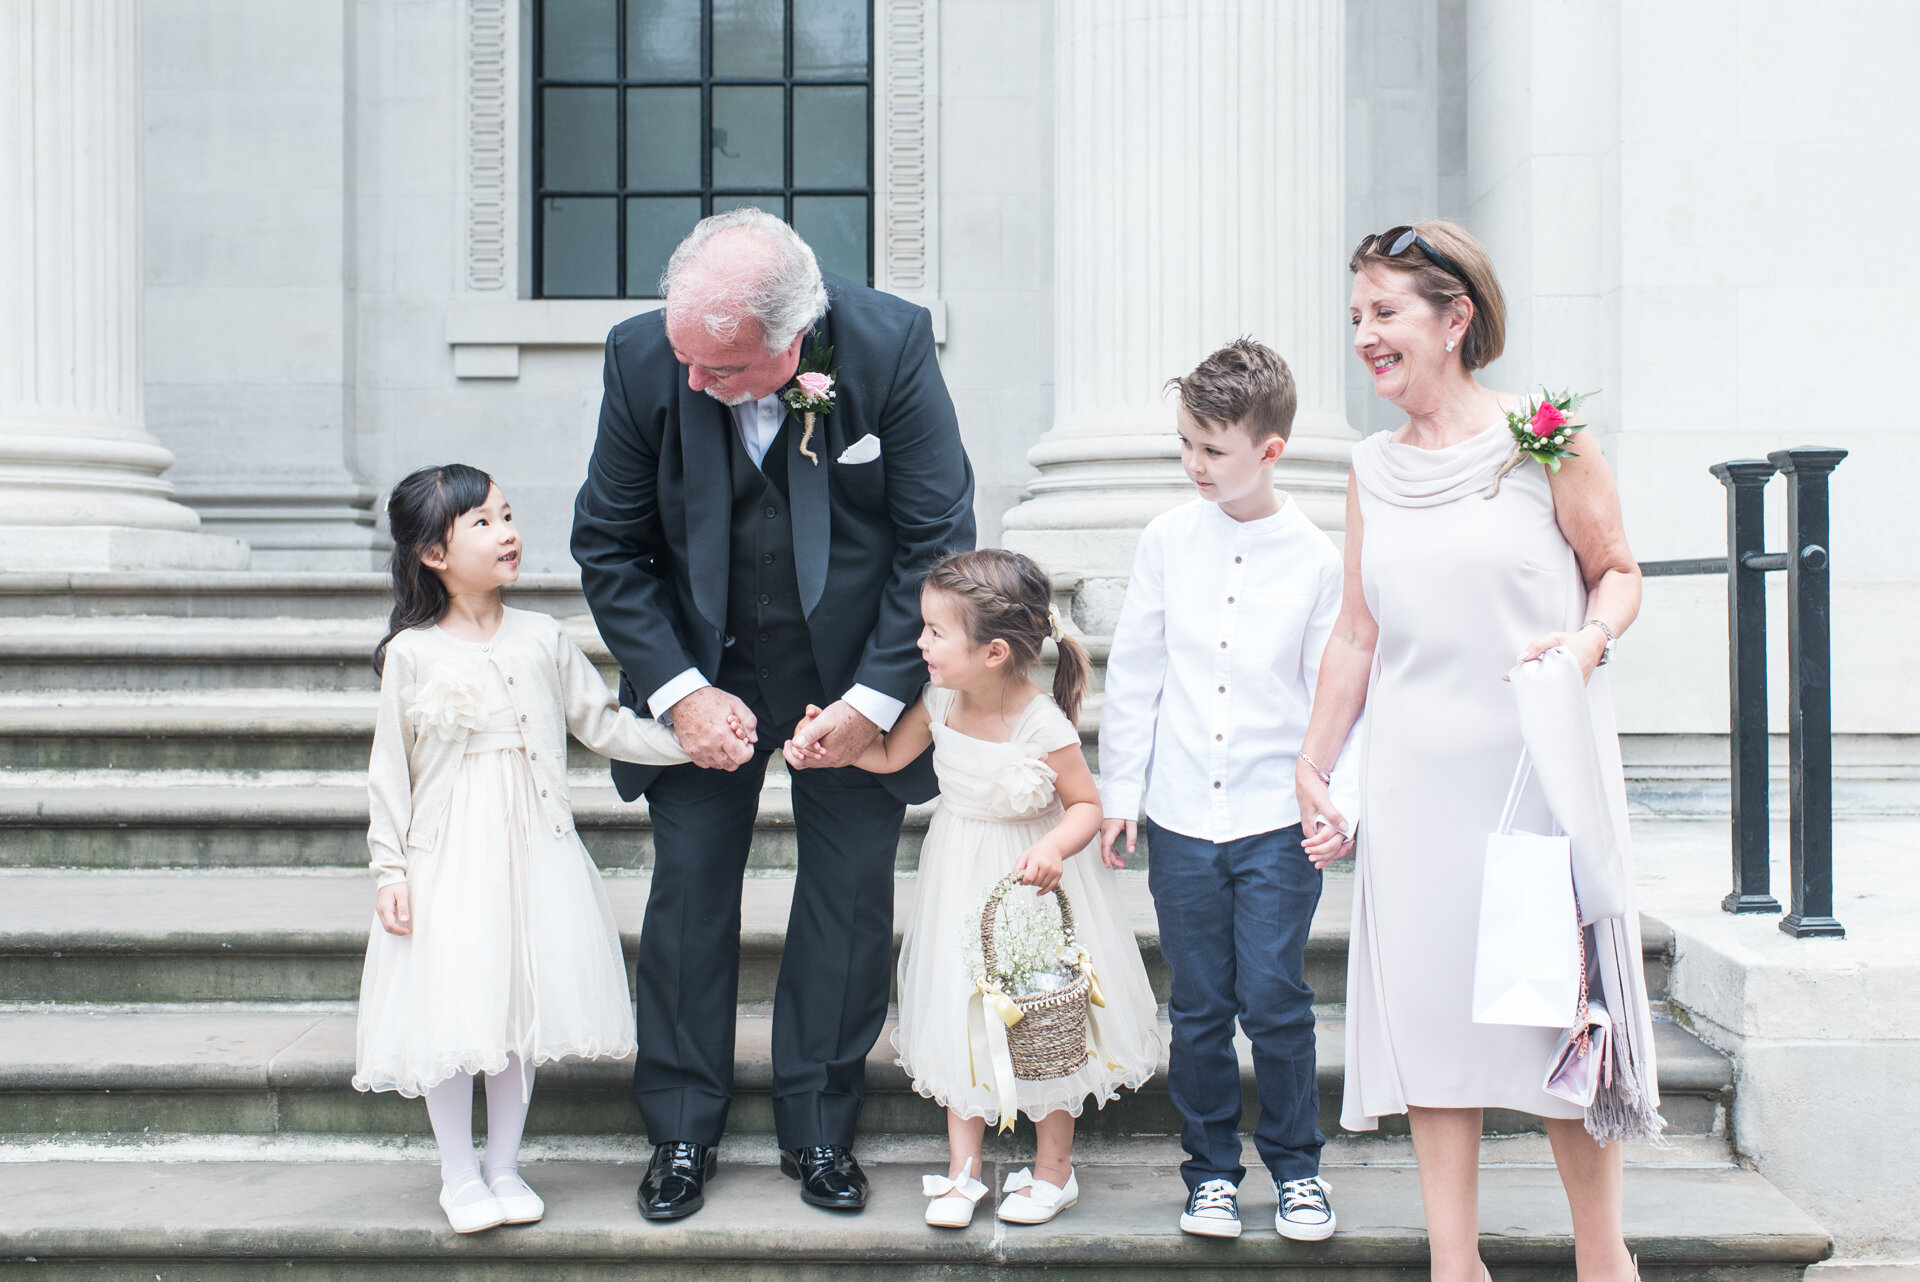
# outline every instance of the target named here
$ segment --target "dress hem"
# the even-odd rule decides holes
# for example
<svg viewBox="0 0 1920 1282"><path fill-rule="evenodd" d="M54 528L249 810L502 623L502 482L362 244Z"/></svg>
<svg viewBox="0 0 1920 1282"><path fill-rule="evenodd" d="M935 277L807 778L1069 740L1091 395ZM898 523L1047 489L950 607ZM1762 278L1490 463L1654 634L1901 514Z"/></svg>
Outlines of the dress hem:
<svg viewBox="0 0 1920 1282"><path fill-rule="evenodd" d="M493 1050L460 1054L440 1058L428 1072L401 1077L397 1074L356 1071L351 1081L352 1089L366 1093L395 1092L406 1098L421 1098L434 1087L458 1074L493 1076L506 1070L508 1055L521 1054L533 1069L564 1059L596 1060L625 1058L637 1052L637 1042L629 1041L605 1046L578 1046L553 1049L537 1048L529 1056L518 1050Z"/></svg>

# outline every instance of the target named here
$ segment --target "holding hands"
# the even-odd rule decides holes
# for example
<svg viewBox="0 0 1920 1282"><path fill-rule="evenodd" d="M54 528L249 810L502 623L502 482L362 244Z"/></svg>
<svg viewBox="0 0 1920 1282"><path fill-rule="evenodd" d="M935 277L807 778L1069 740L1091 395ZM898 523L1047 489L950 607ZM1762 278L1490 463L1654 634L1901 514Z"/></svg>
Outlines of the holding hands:
<svg viewBox="0 0 1920 1282"><path fill-rule="evenodd" d="M1327 783L1305 760L1296 761L1296 792L1304 830L1303 849L1316 869L1323 869L1333 862L1352 853L1354 845L1352 824L1333 803Z"/></svg>
<svg viewBox="0 0 1920 1282"><path fill-rule="evenodd" d="M782 749L783 758L793 769L834 768L855 764L881 736L880 728L845 701L837 701L824 709L811 705Z"/></svg>
<svg viewBox="0 0 1920 1282"><path fill-rule="evenodd" d="M741 700L713 686L705 686L693 691L675 703L669 713L676 738L693 763L701 768L731 771L751 760L757 737L756 718Z"/></svg>

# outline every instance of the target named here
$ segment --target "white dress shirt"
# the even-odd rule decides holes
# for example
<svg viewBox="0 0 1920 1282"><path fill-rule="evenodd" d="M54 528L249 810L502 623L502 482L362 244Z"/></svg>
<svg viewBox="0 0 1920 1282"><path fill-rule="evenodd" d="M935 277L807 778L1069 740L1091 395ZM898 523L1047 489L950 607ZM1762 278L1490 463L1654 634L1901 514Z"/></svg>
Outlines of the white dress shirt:
<svg viewBox="0 0 1920 1282"><path fill-rule="evenodd" d="M757 466L762 466L767 452L785 420L787 408L777 392L755 400L732 405L729 409L744 448ZM902 701L860 684L854 684L841 698L884 731L890 730L904 709ZM655 717L669 724L668 709L687 695L710 684L697 668L690 667L667 682L648 698L648 707Z"/></svg>
<svg viewBox="0 0 1920 1282"><path fill-rule="evenodd" d="M1295 764L1308 722L1323 652L1339 611L1342 593L1341 554L1288 497L1276 514L1253 521L1236 521L1213 503L1198 499L1156 517L1143 532L1108 660L1099 736L1103 815L1111 819L1136 819L1144 811L1155 823L1184 835L1219 843L1274 831L1301 821L1295 793ZM1343 750L1339 763L1317 763L1335 774L1335 803L1351 816L1353 802L1340 796L1358 782Z"/></svg>

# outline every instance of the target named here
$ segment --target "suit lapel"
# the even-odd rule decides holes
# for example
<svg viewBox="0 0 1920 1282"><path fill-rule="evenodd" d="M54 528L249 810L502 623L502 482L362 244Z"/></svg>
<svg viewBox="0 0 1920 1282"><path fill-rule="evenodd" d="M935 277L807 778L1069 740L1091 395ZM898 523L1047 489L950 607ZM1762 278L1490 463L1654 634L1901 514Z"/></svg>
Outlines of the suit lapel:
<svg viewBox="0 0 1920 1282"><path fill-rule="evenodd" d="M810 616L824 593L830 557L831 522L828 471L833 456L828 444L831 414L817 415L810 449L818 458L817 464L799 453L799 444L804 432L804 416L790 409L787 435L788 484L795 551L795 567L803 613ZM832 345L830 310L818 326L820 343ZM803 348L803 353L812 348L811 338Z"/></svg>
<svg viewBox="0 0 1920 1282"><path fill-rule="evenodd" d="M680 389L680 423L687 495L688 558L695 604L703 617L716 631L724 631L729 574L731 494L728 433L735 431L730 411L713 398L691 391L684 383Z"/></svg>

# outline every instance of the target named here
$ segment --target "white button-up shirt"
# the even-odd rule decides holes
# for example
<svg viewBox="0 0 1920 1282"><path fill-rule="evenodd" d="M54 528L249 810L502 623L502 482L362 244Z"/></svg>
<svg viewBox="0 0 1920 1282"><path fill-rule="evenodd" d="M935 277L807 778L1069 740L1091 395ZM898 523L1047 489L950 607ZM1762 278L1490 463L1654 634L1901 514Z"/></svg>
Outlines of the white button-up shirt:
<svg viewBox="0 0 1920 1282"><path fill-rule="evenodd" d="M1278 830L1301 821L1294 787L1295 763L1307 726L1323 651L1338 615L1342 593L1342 558L1330 540L1285 496L1277 514L1251 521L1237 521L1200 498L1155 518L1142 533L1107 667L1098 741L1104 817L1134 820L1144 811L1156 824L1185 835L1219 843ZM1351 817L1351 769L1319 762L1336 775L1336 803Z"/></svg>
<svg viewBox="0 0 1920 1282"><path fill-rule="evenodd" d="M777 392L760 399L733 405L729 409L744 448L757 466L763 466L765 456L786 418L787 408ZM883 730L890 730L904 709L903 701L861 684L854 684L841 698ZM664 720L669 709L687 695L710 684L697 668L690 667L670 680L648 697L648 707L655 717Z"/></svg>

